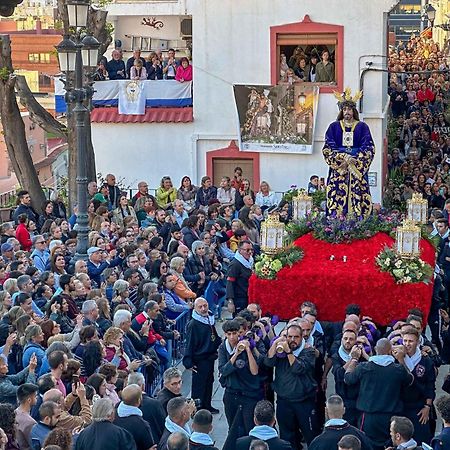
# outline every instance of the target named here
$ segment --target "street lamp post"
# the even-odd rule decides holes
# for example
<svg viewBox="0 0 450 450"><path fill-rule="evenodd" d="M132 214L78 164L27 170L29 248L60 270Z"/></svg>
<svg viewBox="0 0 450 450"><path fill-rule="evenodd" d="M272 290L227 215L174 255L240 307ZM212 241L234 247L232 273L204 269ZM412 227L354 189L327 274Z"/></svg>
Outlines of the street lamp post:
<svg viewBox="0 0 450 450"><path fill-rule="evenodd" d="M90 0L66 0L69 22L69 26L76 31L71 35L66 35L62 41L56 46L61 71L66 74L66 103L71 105L75 119L77 162L77 199L78 205L77 222L77 244L75 260L87 259L88 239L89 228L88 221L87 186L87 145L88 131L85 125L90 113L84 102L92 98L93 90L89 83L84 83L85 74L83 68L85 67L87 71L92 71L97 66L98 58L98 51L100 44L95 37L88 35L82 36L82 32L86 26ZM71 79L73 76L73 84Z"/></svg>
<svg viewBox="0 0 450 450"><path fill-rule="evenodd" d="M430 21L431 27L432 28L433 28L435 19L436 17L436 9L430 4L429 3L426 9L426 13L429 23Z"/></svg>

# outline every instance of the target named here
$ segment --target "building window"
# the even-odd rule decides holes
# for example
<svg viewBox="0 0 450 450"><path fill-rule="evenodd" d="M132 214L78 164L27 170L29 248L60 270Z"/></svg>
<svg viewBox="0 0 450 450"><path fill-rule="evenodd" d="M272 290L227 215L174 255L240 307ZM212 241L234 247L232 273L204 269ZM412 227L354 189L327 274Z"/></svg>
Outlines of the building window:
<svg viewBox="0 0 450 450"><path fill-rule="evenodd" d="M51 87L51 80L50 76L43 74L39 74L39 86L42 87Z"/></svg>
<svg viewBox="0 0 450 450"><path fill-rule="evenodd" d="M274 86L280 82L301 82L318 85L321 93L331 93L336 90L343 91L343 66L344 26L317 23L313 22L307 14L302 22L270 27L271 55L271 82Z"/></svg>
<svg viewBox="0 0 450 450"><path fill-rule="evenodd" d="M49 64L50 62L50 53L40 53L39 57L40 59L40 63Z"/></svg>
<svg viewBox="0 0 450 450"><path fill-rule="evenodd" d="M39 63L39 54L37 53L30 53L28 56L29 63L30 62L34 62Z"/></svg>
<svg viewBox="0 0 450 450"><path fill-rule="evenodd" d="M278 82L299 81L317 83L336 84L337 77L335 59L337 44L338 42L337 33L326 33L320 34L281 34L277 35L277 52L280 56L278 75Z"/></svg>

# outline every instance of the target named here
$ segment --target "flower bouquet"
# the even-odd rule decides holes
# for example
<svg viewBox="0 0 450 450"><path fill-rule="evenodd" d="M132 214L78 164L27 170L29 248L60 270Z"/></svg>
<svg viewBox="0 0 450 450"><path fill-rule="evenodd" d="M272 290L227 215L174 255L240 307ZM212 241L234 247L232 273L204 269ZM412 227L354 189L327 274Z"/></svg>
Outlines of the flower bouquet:
<svg viewBox="0 0 450 450"><path fill-rule="evenodd" d="M430 282L433 275L433 268L418 257L404 257L396 253L393 248L386 247L376 258L376 262L381 271L390 273L398 284L411 283L417 283L422 282L426 284Z"/></svg>
<svg viewBox="0 0 450 450"><path fill-rule="evenodd" d="M272 280L276 279L278 273L283 267L292 266L295 262L300 261L303 257L303 251L297 247L292 246L282 250L276 256L270 256L266 254L259 256L255 265L255 273L258 278Z"/></svg>
<svg viewBox="0 0 450 450"><path fill-rule="evenodd" d="M355 240L367 239L380 232L391 234L394 230L401 222L401 215L393 213L372 215L364 220L349 216L325 216L313 210L307 217L296 222L292 222L287 226L287 230L290 240L294 241L303 235L313 231L314 238L331 243L349 243Z"/></svg>

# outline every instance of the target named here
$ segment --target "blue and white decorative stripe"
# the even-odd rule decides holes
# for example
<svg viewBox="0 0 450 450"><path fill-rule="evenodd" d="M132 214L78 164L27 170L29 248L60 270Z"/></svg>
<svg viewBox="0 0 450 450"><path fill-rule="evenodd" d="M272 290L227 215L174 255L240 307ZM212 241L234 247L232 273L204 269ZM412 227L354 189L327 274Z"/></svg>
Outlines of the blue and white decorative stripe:
<svg viewBox="0 0 450 450"><path fill-rule="evenodd" d="M144 80L144 92L146 100L146 107L179 107L192 106L192 82L187 82L181 83L175 80ZM118 106L119 99L120 83L129 83L130 80L112 80L110 81L101 81L94 84L95 92L93 98L93 105L98 107L103 106ZM66 105L64 97L65 93L64 85L60 79L55 78L55 109L57 113L64 113L66 110Z"/></svg>

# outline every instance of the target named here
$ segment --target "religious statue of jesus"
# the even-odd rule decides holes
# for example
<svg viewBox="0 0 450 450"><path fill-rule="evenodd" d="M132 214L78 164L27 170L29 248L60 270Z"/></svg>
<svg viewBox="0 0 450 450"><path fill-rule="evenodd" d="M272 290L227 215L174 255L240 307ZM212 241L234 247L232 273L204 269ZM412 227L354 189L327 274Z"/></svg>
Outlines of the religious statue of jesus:
<svg viewBox="0 0 450 450"><path fill-rule="evenodd" d="M346 89L344 94L334 94L340 100L339 105L340 111L336 121L330 124L325 135L325 144L323 148L323 154L326 162L329 166L329 171L326 190L326 208L328 216L350 215L359 219L368 217L372 211L372 202L368 178L368 172L375 153L374 144L368 125L359 121L359 115L355 105L361 94L357 94L352 98L350 90Z"/></svg>

